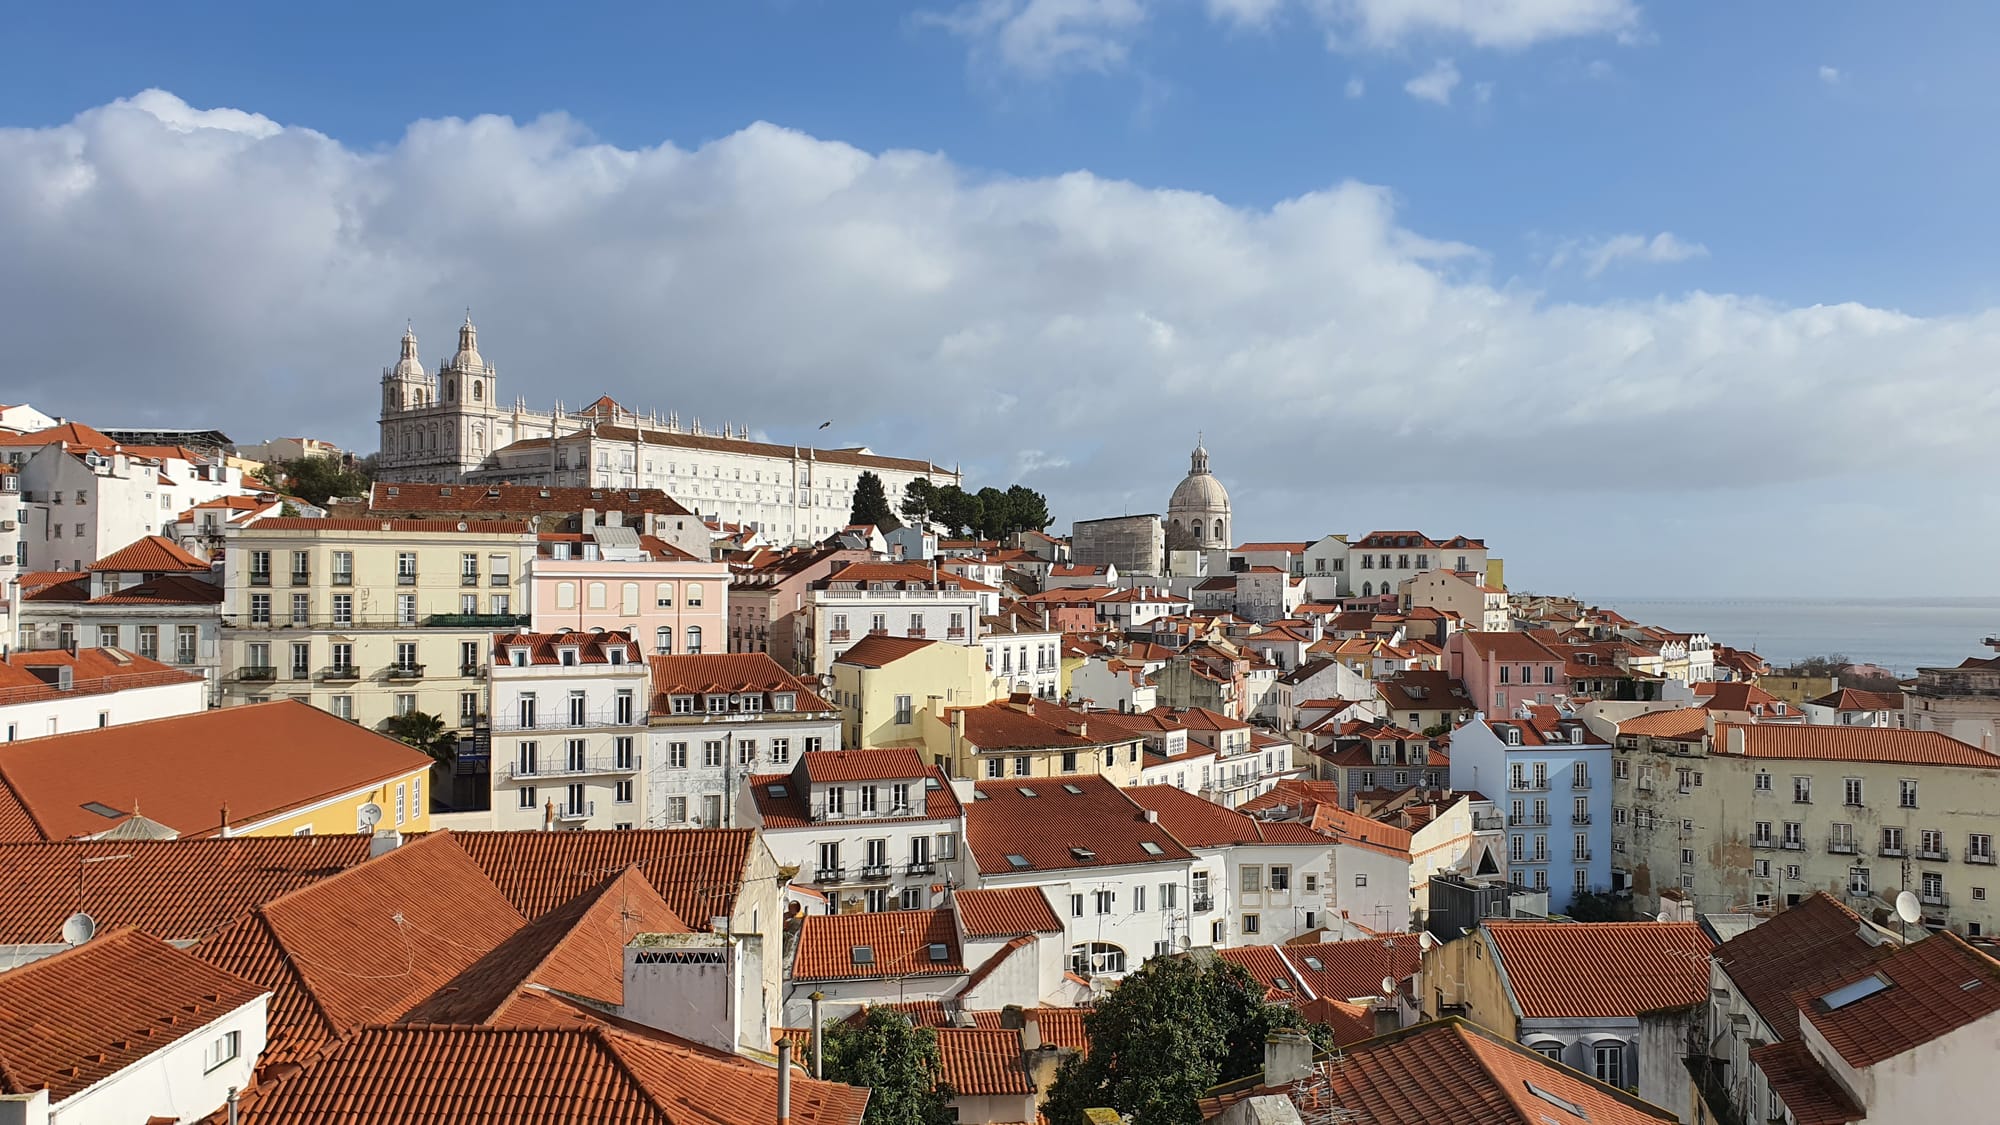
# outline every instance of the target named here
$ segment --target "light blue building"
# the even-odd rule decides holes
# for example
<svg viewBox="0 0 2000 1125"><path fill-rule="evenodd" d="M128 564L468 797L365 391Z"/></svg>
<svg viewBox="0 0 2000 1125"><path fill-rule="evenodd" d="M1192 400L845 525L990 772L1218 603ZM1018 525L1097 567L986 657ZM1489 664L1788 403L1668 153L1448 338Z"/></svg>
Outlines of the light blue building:
<svg viewBox="0 0 2000 1125"><path fill-rule="evenodd" d="M1522 716L1489 720L1483 713L1454 731L1450 747L1450 775L1453 789L1475 791L1492 800L1506 816L1507 839L1504 852L1511 881L1548 892L1551 912L1567 912L1574 894L1611 890L1612 747L1591 733L1583 722L1544 706L1525 708Z"/></svg>

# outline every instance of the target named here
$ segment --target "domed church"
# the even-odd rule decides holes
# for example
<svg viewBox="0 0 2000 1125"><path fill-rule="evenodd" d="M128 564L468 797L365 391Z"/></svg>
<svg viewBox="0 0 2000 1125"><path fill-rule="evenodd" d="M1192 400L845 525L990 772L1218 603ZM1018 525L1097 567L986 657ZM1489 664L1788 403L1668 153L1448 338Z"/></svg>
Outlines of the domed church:
<svg viewBox="0 0 2000 1125"><path fill-rule="evenodd" d="M1227 549L1231 546L1230 531L1231 512L1228 491L1210 470L1208 453L1198 437L1198 443L1192 454L1190 472L1173 491L1165 521L1170 541L1175 538L1172 528L1186 528L1196 546L1202 549Z"/></svg>

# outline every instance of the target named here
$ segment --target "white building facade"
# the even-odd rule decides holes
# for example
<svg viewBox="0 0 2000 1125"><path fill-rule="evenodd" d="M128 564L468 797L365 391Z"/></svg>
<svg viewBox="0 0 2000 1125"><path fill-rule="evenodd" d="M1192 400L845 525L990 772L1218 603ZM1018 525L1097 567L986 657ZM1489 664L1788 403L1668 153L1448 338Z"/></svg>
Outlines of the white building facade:
<svg viewBox="0 0 2000 1125"><path fill-rule="evenodd" d="M491 807L497 829L629 829L643 824L645 807L639 792L646 725L648 667L628 633L505 633L494 640L491 655Z"/></svg>

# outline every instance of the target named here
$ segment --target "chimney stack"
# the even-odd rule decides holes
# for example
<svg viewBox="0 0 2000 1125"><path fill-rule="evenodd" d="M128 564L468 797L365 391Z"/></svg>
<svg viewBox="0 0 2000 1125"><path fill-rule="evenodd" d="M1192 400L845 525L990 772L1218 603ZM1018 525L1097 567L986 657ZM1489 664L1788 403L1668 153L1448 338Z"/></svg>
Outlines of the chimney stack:
<svg viewBox="0 0 2000 1125"><path fill-rule="evenodd" d="M790 1125L791 1117L791 1076L792 1042L789 1036L780 1039L777 1045L778 1053L777 1125Z"/></svg>
<svg viewBox="0 0 2000 1125"><path fill-rule="evenodd" d="M823 1020L821 1007L824 997L823 992L816 990L808 996L811 1002L812 1036L812 1072L815 1079L823 1079Z"/></svg>
<svg viewBox="0 0 2000 1125"><path fill-rule="evenodd" d="M1263 1084L1268 1087L1284 1086L1309 1076L1312 1072L1312 1040L1304 1032L1293 1030L1279 1030L1268 1034L1264 1047Z"/></svg>

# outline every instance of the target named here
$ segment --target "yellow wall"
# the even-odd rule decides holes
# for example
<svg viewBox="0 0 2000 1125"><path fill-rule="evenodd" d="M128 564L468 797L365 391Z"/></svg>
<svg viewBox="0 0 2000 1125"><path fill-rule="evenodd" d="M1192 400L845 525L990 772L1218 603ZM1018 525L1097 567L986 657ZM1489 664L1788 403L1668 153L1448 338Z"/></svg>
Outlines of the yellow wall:
<svg viewBox="0 0 2000 1125"><path fill-rule="evenodd" d="M1142 739L1123 739L1114 745L1114 763L1107 767L1104 760L1105 746L1078 748L1075 770L1063 769L1063 749L1010 749L984 754L954 738L954 725L933 711L918 716L923 739L923 755L928 762L942 764L951 776L979 781L1010 780L1022 775L1016 773L1015 758L1029 758L1029 778L1059 778L1099 774L1122 788L1139 782L1146 761ZM989 778L985 761L997 757L1003 760L1004 778ZM1092 729L1085 737L1104 738L1115 737L1109 729L1099 732Z"/></svg>
<svg viewBox="0 0 2000 1125"><path fill-rule="evenodd" d="M1427 951L1423 957L1423 979L1425 991L1421 1004L1427 1018L1438 1018L1440 990L1445 1004L1465 1003L1464 1017L1509 1040L1518 1039L1518 1026L1501 981L1496 954L1480 930Z"/></svg>
<svg viewBox="0 0 2000 1125"><path fill-rule="evenodd" d="M362 805L371 801L382 808L383 814L377 829L407 832L426 832L430 830L429 802L431 781L429 767L422 767L390 782L346 794L320 805L285 814L268 821L255 823L231 834L258 836L285 836L298 834L299 829L308 827L313 835L356 833L358 811ZM404 787L406 816L401 824L396 821L396 793L398 786ZM422 800L417 799L417 783L422 783Z"/></svg>
<svg viewBox="0 0 2000 1125"><path fill-rule="evenodd" d="M932 708L934 696L948 706L980 706L994 699L992 681L985 667L984 651L981 647L940 643L923 647L880 668L867 668L835 661L831 667L837 700L843 711L843 738L847 748L872 748L924 744L921 713ZM911 697L911 721L907 724L896 723L896 698L902 694Z"/></svg>

